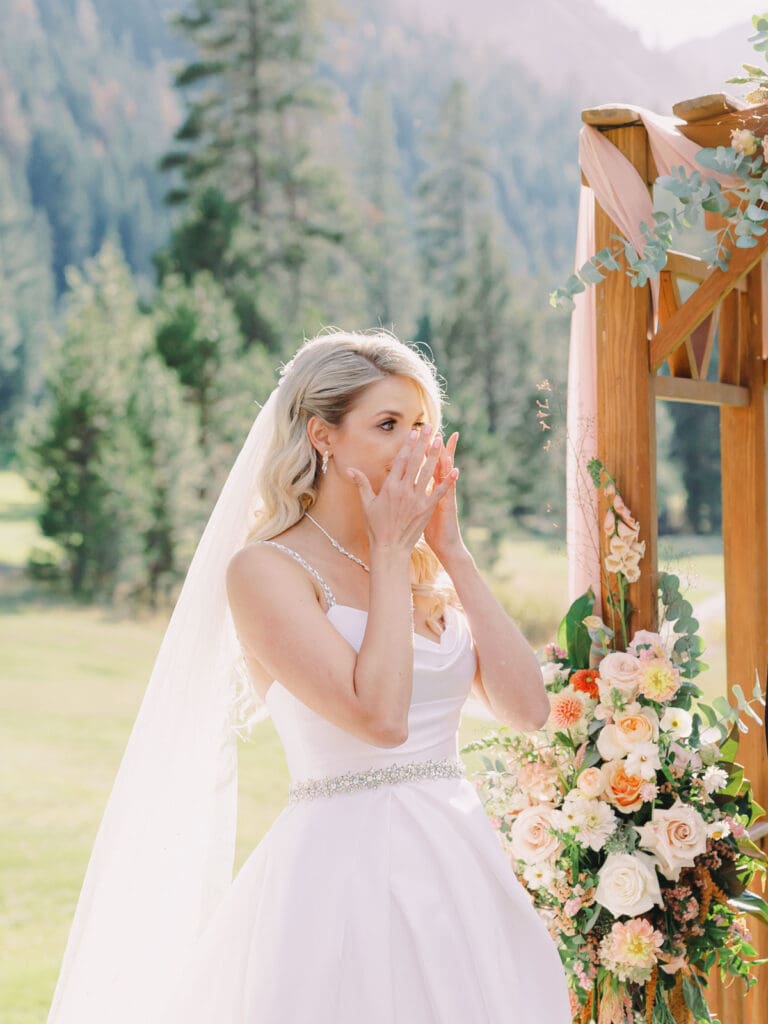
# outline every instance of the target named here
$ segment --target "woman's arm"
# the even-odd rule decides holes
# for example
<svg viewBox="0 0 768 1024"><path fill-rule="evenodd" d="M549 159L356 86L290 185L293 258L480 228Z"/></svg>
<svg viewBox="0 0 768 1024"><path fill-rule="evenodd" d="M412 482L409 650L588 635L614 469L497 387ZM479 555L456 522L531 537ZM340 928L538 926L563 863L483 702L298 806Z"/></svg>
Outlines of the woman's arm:
<svg viewBox="0 0 768 1024"><path fill-rule="evenodd" d="M532 731L542 727L549 716L550 708L541 670L533 650L512 618L507 614L482 577L469 550L464 546L443 560L443 566L450 576L466 614L475 645L479 670L472 684L480 688L492 713L500 720L521 731Z"/></svg>

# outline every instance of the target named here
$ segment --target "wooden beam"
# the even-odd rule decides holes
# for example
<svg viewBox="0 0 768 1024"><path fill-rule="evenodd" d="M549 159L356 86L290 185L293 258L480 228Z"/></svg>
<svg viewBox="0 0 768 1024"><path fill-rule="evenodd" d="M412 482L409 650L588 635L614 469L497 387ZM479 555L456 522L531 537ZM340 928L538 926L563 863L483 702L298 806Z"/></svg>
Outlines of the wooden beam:
<svg viewBox="0 0 768 1024"><path fill-rule="evenodd" d="M689 123L706 118L713 117L743 109L747 104L741 99L722 93L715 93L681 101L673 105L673 112L675 116Z"/></svg>
<svg viewBox="0 0 768 1024"><path fill-rule="evenodd" d="M713 270L691 297L668 319L650 340L650 364L653 371L657 370L668 356L673 352L712 311L716 306L760 260L768 249L768 231L757 240L757 245L749 249L735 249L732 254L728 270L724 272L717 269Z"/></svg>
<svg viewBox="0 0 768 1024"><path fill-rule="evenodd" d="M657 399L708 405L741 407L748 406L750 401L750 393L748 388L735 385L678 377L658 375L653 378L655 395Z"/></svg>
<svg viewBox="0 0 768 1024"><path fill-rule="evenodd" d="M640 126L642 123L636 111L617 105L608 104L582 110L581 116L583 122L597 128L619 128L634 125Z"/></svg>

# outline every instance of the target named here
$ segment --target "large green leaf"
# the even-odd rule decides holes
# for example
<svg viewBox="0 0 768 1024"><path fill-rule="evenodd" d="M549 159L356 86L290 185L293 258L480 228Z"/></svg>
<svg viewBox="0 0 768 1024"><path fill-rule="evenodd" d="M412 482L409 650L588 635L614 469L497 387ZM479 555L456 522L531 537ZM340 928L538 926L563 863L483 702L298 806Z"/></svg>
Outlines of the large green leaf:
<svg viewBox="0 0 768 1024"><path fill-rule="evenodd" d="M757 918L768 927L768 902L759 895L749 890L746 890L738 896L729 899L728 903L736 909L749 914Z"/></svg>
<svg viewBox="0 0 768 1024"><path fill-rule="evenodd" d="M593 613L595 597L594 592L591 587L573 602L560 623L557 633L557 642L559 646L567 651L569 662L574 669L589 668L589 653L591 645L589 634L582 620Z"/></svg>

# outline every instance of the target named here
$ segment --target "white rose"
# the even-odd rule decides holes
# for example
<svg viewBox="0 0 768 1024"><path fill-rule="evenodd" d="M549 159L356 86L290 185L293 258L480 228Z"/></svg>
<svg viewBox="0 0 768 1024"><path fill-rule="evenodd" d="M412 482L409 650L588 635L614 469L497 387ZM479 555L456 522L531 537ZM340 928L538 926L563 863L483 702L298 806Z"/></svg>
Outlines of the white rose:
<svg viewBox="0 0 768 1024"><path fill-rule="evenodd" d="M517 816L510 831L510 845L514 856L528 864L534 864L554 857L560 852L563 846L562 842L550 831L555 824L553 816L554 807L545 803L522 810Z"/></svg>
<svg viewBox="0 0 768 1024"><path fill-rule="evenodd" d="M657 860L661 873L670 880L678 881L681 868L694 866L695 857L706 851L706 825L699 812L692 807L681 802L679 797L668 810L654 808L651 822L637 828L640 838L639 845L646 849L651 850Z"/></svg>
<svg viewBox="0 0 768 1024"><path fill-rule="evenodd" d="M648 855L636 851L632 854L624 853L609 854L598 874L599 881L595 894L595 900L610 911L616 917L627 915L634 917L651 909L654 904L664 905L653 859Z"/></svg>

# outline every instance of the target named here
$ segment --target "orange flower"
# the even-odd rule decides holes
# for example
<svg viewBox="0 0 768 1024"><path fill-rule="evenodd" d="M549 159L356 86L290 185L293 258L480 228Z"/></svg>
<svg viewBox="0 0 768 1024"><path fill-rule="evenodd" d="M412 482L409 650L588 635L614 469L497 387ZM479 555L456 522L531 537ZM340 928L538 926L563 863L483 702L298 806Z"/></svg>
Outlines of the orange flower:
<svg viewBox="0 0 768 1024"><path fill-rule="evenodd" d="M622 811L631 812L638 810L644 802L640 793L645 781L642 777L626 773L623 760L612 760L605 763L602 767L605 780L605 792L610 803Z"/></svg>
<svg viewBox="0 0 768 1024"><path fill-rule="evenodd" d="M600 673L593 669L582 669L574 672L571 676L569 681L571 686L576 690L587 693L591 698L599 699L599 692L597 682Z"/></svg>

